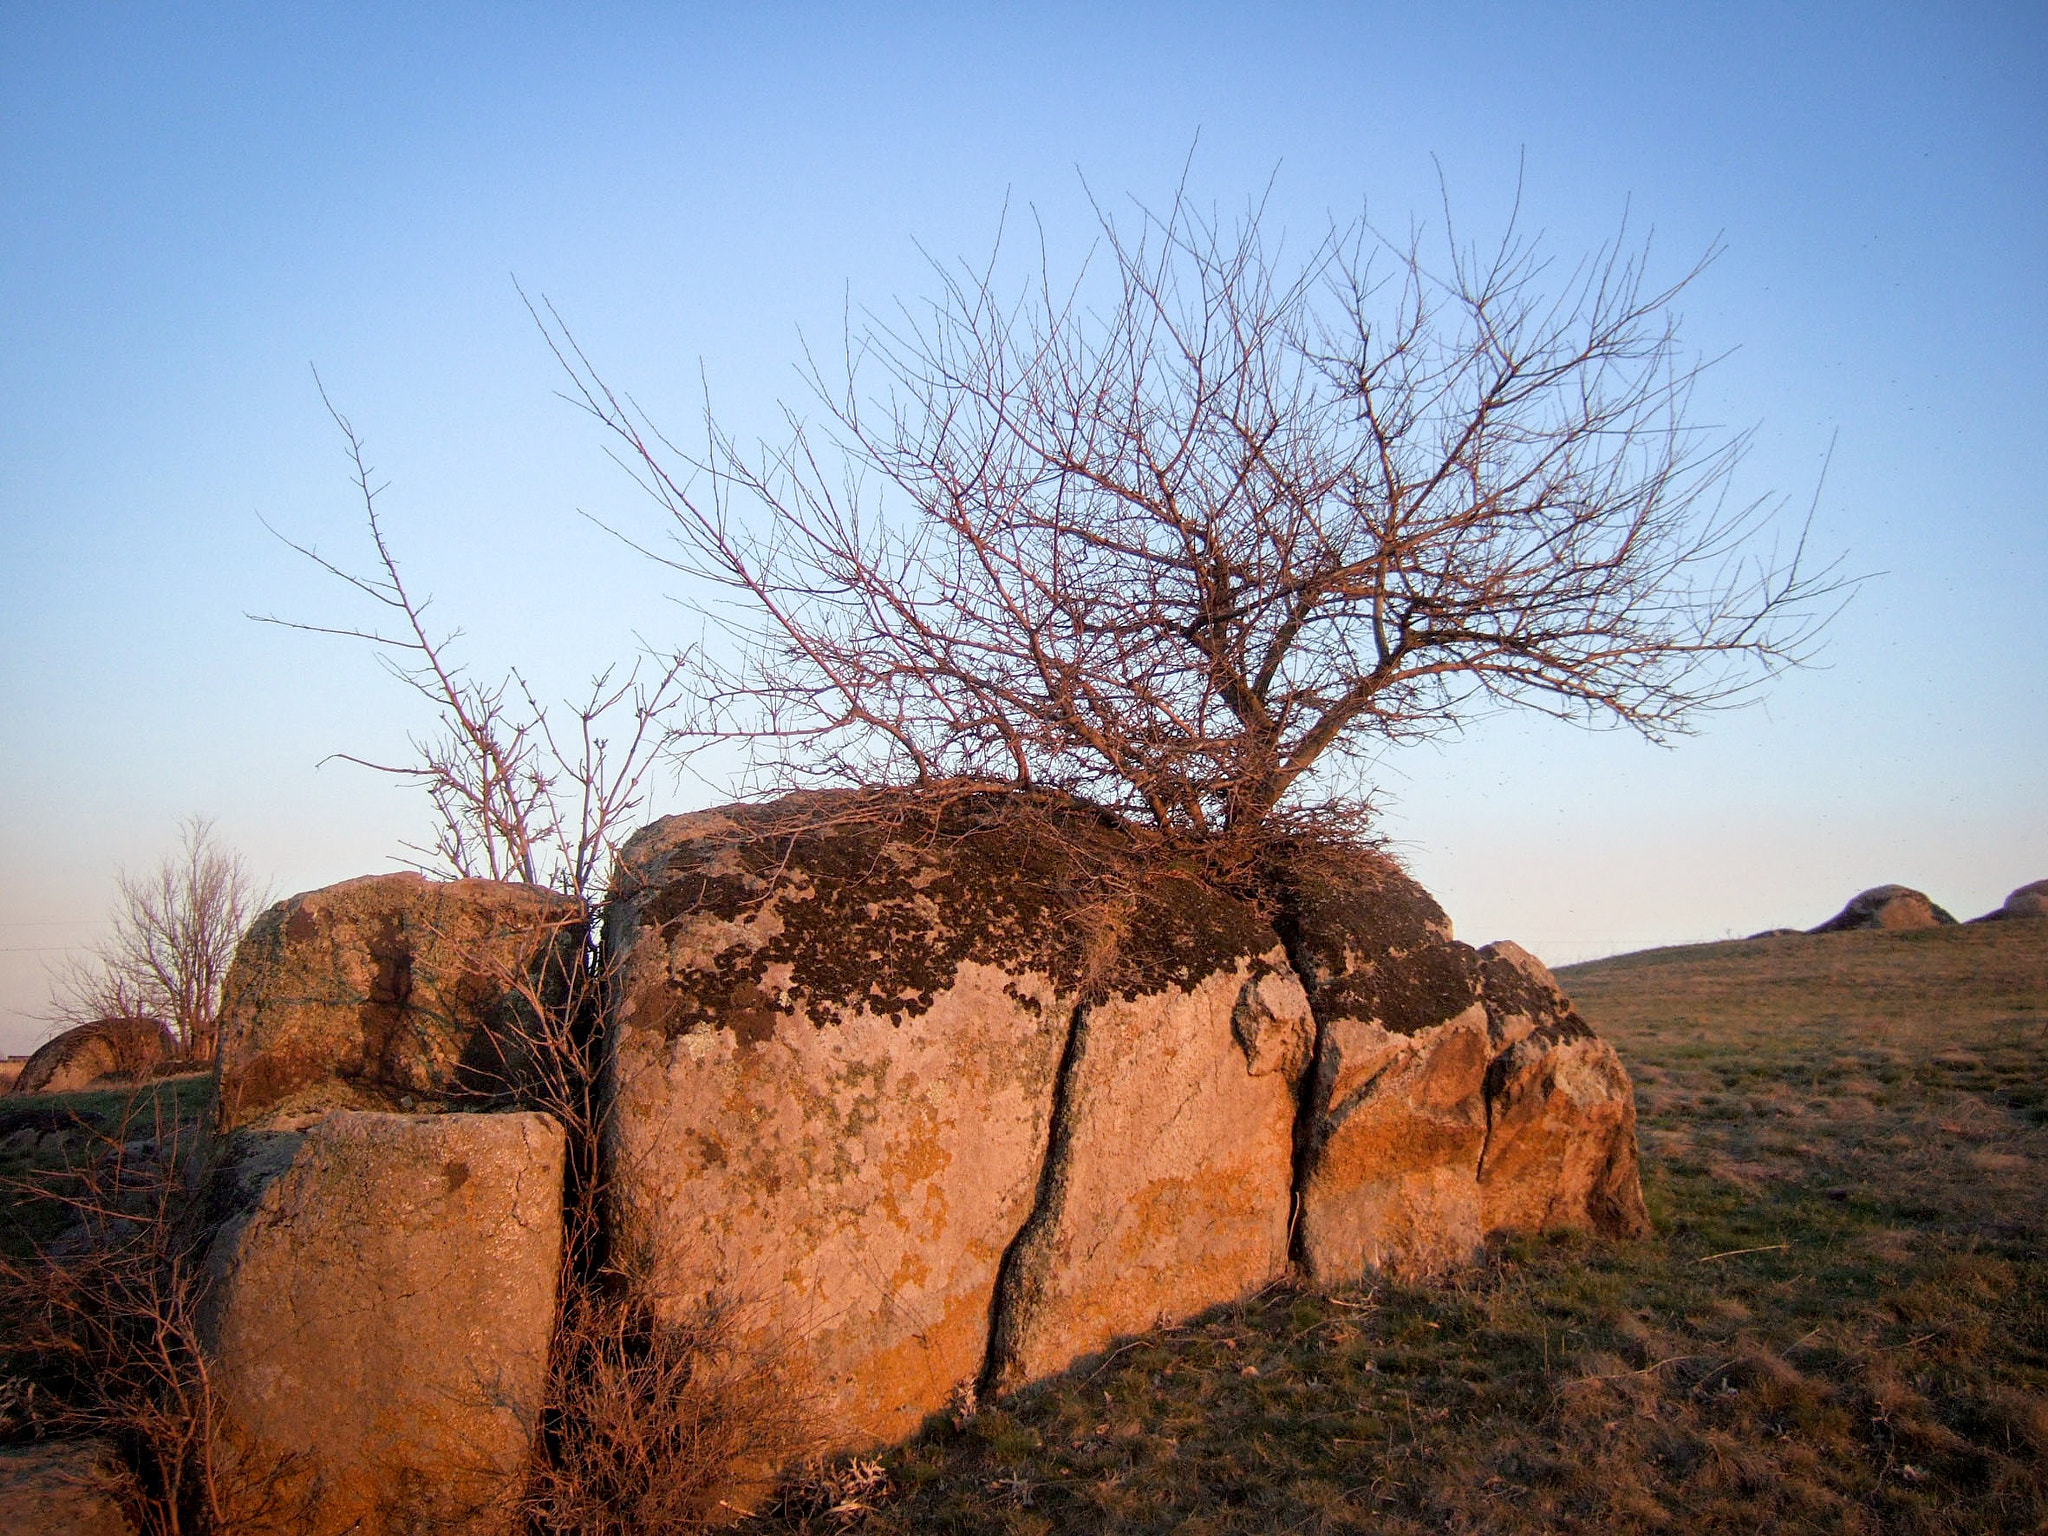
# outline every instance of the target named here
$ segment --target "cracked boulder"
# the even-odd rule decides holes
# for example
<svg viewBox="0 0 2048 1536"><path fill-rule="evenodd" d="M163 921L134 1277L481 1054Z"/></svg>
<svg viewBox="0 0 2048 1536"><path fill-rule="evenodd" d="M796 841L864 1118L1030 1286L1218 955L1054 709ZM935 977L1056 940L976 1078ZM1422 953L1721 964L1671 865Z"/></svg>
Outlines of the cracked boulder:
<svg viewBox="0 0 2048 1536"><path fill-rule="evenodd" d="M1246 1294L1282 1274L1288 1263L1291 1156L1297 1089L1313 1035L1307 1000L1272 930L1237 903L1206 891L1180 906L1171 929L1152 931L1207 958L1164 984L1110 990L1078 1010L1058 1088L1053 1141L1032 1214L1005 1261L984 1385L1002 1391L1051 1374L1123 1334L1138 1332Z"/></svg>
<svg viewBox="0 0 2048 1536"><path fill-rule="evenodd" d="M404 1111L468 1107L518 1097L525 1048L538 1010L559 1007L582 944L583 908L575 899L540 887L482 880L433 881L413 873L365 877L292 897L265 910L243 937L225 981L219 1023L219 1126L224 1131L249 1126L282 1128L333 1108Z"/></svg>
<svg viewBox="0 0 2048 1536"><path fill-rule="evenodd" d="M404 1115L339 1110L300 1132L250 1133L239 1139L224 1201L231 1210L208 1251L201 1333L244 1483L263 1491L247 1529L325 1536L392 1536L421 1530L509 1534L542 1406L562 1243L564 1139L557 1122L538 1113Z"/></svg>
<svg viewBox="0 0 2048 1536"><path fill-rule="evenodd" d="M1455 941L1442 908L1388 859L1363 850L1320 849L1296 855L1280 876L1288 895L1290 947L1316 1017L1316 1056L1299 1131L1300 1264L1314 1280L1345 1284L1373 1271L1418 1277L1467 1263L1494 1232L1580 1226L1616 1235L1642 1230L1632 1089L1610 1047L1593 1037L1546 969L1517 945L1499 944L1477 951Z"/></svg>
<svg viewBox="0 0 2048 1536"><path fill-rule="evenodd" d="M627 844L605 933L613 970L608 1143L617 1254L670 1316L723 1301L785 1341L827 1441L846 1446L901 1436L976 1379L1008 1382L1058 1369L1116 1334L1238 1296L1284 1268L1294 1087L1308 1055L1308 1011L1271 928L1183 872L1139 869L1127 836L1085 808L1039 796L981 795L935 805L906 796L815 795L658 821Z"/></svg>

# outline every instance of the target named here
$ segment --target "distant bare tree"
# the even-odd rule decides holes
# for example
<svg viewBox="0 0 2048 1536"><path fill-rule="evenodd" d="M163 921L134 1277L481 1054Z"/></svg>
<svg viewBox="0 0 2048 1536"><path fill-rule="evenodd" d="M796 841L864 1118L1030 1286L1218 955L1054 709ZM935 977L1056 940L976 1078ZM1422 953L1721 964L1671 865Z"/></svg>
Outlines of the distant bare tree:
<svg viewBox="0 0 2048 1536"><path fill-rule="evenodd" d="M377 486L359 436L322 391L322 399L343 434L375 561L374 571L355 572L280 534L281 541L387 612L391 627L325 626L261 615L259 621L371 644L390 673L433 707L435 729L412 739L413 760L386 764L343 753L342 759L421 786L434 807L435 841L410 847L433 873L550 885L591 901L598 895L616 845L632 828L628 819L644 802L650 774L684 695L686 657L642 658L620 677L615 667L596 675L583 699L565 706L566 730L515 668L493 683L479 682L452 659L461 631L436 631L428 621L431 598L418 596L406 582L379 515Z"/></svg>
<svg viewBox="0 0 2048 1536"><path fill-rule="evenodd" d="M110 1017L143 1016L160 1018L171 1027L186 1059L206 1060L214 1050L214 1026L222 981L242 933L263 899L241 856L221 846L210 819L194 815L181 822L180 846L145 876L118 875L111 935L100 945L60 967L54 979L54 1014L66 1025Z"/></svg>
<svg viewBox="0 0 2048 1536"><path fill-rule="evenodd" d="M1671 305L1695 273L1659 288L1624 235L1565 272L1514 227L1485 250L1459 242L1446 213L1434 261L1421 234L1398 244L1357 222L1287 263L1254 206L1234 226L1199 214L1184 197L1131 229L1100 213L1099 270L1059 283L1045 258L1022 293L1007 293L987 268L943 268L931 303L849 329L843 374L805 370L826 419L750 450L706 415L702 448L681 450L600 378L552 308L537 317L573 381L571 394L622 441L621 459L674 521L664 563L728 591L728 658L705 674L709 732L749 738L770 778L867 782L970 781L1060 787L1108 804L1179 839L1212 840L1306 811L1361 810L1363 761L1379 742L1432 736L1502 703L1662 737L1806 656L1842 583L1805 560L1803 532L1774 548L1775 505L1728 499L1745 440L1691 419L1699 366L1682 357Z"/></svg>

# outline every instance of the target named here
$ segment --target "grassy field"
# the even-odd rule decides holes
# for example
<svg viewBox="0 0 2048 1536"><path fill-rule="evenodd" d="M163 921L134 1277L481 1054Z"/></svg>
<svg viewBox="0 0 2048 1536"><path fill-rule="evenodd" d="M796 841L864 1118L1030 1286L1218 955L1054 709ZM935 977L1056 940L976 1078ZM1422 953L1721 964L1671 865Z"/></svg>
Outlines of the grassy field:
<svg viewBox="0 0 2048 1536"><path fill-rule="evenodd" d="M0 1095L0 1256L23 1260L71 1223L71 1212L59 1201L36 1197L37 1190L68 1191L72 1186L60 1175L106 1155L115 1147L165 1134L172 1126L196 1124L211 1099L212 1085L209 1073L162 1078L138 1085L60 1093Z"/></svg>
<svg viewBox="0 0 2048 1536"><path fill-rule="evenodd" d="M1628 1062L1638 1087L1646 1192L1657 1230L1642 1242L1519 1241L1459 1279L1427 1288L1371 1287L1328 1295L1280 1288L1182 1327L1128 1341L1114 1354L882 1457L893 1490L864 1521L866 1531L2048 1532L2048 923L2025 922L1906 933L1797 937L1649 952L1569 969L1561 979ZM848 1516L810 1515L780 1527L828 1529Z"/></svg>
<svg viewBox="0 0 2048 1536"><path fill-rule="evenodd" d="M1471 1272L1429 1287L1371 1286L1326 1295L1282 1286L1181 1327L1125 1341L1110 1355L885 1454L887 1490L752 1524L754 1529L888 1532L2048 1532L2048 921L1895 933L1796 937L1647 952L1562 971L1582 1010L1621 1051L1638 1086L1645 1187L1656 1232L1626 1244L1567 1238L1510 1242ZM76 1163L204 1107L203 1077L114 1092L0 1098L0 1182ZM57 1213L0 1199L0 1241L11 1251L52 1233Z"/></svg>

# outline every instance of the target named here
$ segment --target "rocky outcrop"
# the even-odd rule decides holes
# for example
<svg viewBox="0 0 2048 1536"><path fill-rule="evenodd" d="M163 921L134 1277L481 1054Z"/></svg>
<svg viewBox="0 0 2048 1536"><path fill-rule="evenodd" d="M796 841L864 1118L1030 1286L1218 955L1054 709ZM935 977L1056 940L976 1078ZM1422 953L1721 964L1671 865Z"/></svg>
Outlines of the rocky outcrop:
<svg viewBox="0 0 2048 1536"><path fill-rule="evenodd" d="M339 1111L298 1133L256 1133L241 1137L227 1202L234 1210L209 1248L202 1336L243 1463L270 1480L267 1529L313 1536L394 1536L415 1531L508 1532L541 1409L562 1242L564 1145L561 1128L534 1113L406 1115Z"/></svg>
<svg viewBox="0 0 2048 1536"><path fill-rule="evenodd" d="M140 1505L139 1490L109 1441L55 1441L0 1450L0 1531L13 1536L134 1536L138 1527L130 1512Z"/></svg>
<svg viewBox="0 0 2048 1536"><path fill-rule="evenodd" d="M2048 918L2048 879L2024 885L2011 892L2000 907L1970 921L1976 923L2035 918Z"/></svg>
<svg viewBox="0 0 2048 1536"><path fill-rule="evenodd" d="M907 1431L963 1383L1040 1375L1128 1330L1238 1295L1284 1268L1295 1081L1306 1059L1306 1011L1270 925L1180 870L1136 876L1128 843L1096 817L1070 805L988 795L932 812L900 798L823 797L667 819L629 843L607 932L622 978L611 1022L611 1173L619 1248L663 1305L679 1310L727 1293L797 1341L815 1399L844 1438L881 1439Z"/></svg>
<svg viewBox="0 0 2048 1536"><path fill-rule="evenodd" d="M1322 1282L1429 1273L1469 1260L1493 1233L1572 1226L1619 1235L1644 1229L1628 1078L1539 962L1513 945L1461 945L1440 908L1390 861L1354 847L1298 850L1225 885L1070 799L996 793L814 795L657 821L623 849L606 917L601 1083L604 1252L657 1323L720 1326L721 1347L811 1408L818 1443L846 1449L904 1436L966 1387L999 1392L1056 1372L1124 1335L1237 1298L1294 1269ZM273 907L241 947L223 1016L222 1124L241 1131L227 1222L210 1255L209 1339L227 1404L253 1455L275 1457L312 1530L492 1527L532 1438L560 1249L563 1143L551 1120L455 1112L519 1077L507 1053L581 933L571 905L529 888L399 877L350 883ZM774 1468L747 1466L733 1485L757 1486ZM361 1112L395 1102L435 1114Z"/></svg>
<svg viewBox="0 0 2048 1536"><path fill-rule="evenodd" d="M1840 913L1807 932L1817 934L1870 929L1893 930L1917 930L1955 924L1955 918L1930 900L1924 893L1896 884L1887 884L1861 892L1850 901Z"/></svg>
<svg viewBox="0 0 2048 1536"><path fill-rule="evenodd" d="M21 1093L73 1091L98 1085L135 1081L176 1056L176 1042L162 1022L148 1017L116 1017L89 1022L64 1031L36 1050L23 1065L11 1091Z"/></svg>
<svg viewBox="0 0 2048 1536"><path fill-rule="evenodd" d="M405 1110L466 1106L515 1096L525 1066L518 1057L536 1007L557 1005L581 947L584 918L580 902L540 887L478 880L434 881L405 873L362 878L292 897L264 912L244 935L226 979L220 1016L219 1117L223 1131L254 1125L276 1126L333 1108Z"/></svg>
<svg viewBox="0 0 2048 1536"><path fill-rule="evenodd" d="M1290 896L1284 920L1296 969L1307 983L1317 1029L1316 1060L1298 1131L1299 1261L1311 1278L1341 1284L1373 1271L1419 1276L1468 1262L1491 1232L1573 1226L1623 1236L1644 1230L1630 1084L1611 1048L1595 1038L1542 964L1511 943L1476 951L1455 941L1441 907L1387 859L1359 850L1314 850L1295 857L1279 876Z"/></svg>

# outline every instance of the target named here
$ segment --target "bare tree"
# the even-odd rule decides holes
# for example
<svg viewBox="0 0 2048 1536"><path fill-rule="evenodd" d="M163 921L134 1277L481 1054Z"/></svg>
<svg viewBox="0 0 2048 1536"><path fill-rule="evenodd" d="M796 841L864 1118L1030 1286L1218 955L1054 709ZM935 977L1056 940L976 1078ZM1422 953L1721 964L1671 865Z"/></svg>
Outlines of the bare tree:
<svg viewBox="0 0 2048 1536"><path fill-rule="evenodd" d="M59 969L54 986L55 1017L68 1025L109 1017L157 1017L169 1024L187 1059L210 1059L221 986L238 940L263 899L241 856L219 844L211 820L195 815L182 821L179 847L145 876L117 876L118 899L112 913L112 933L103 943Z"/></svg>
<svg viewBox="0 0 2048 1536"><path fill-rule="evenodd" d="M1776 548L1776 505L1729 499L1745 435L1715 432L1690 416L1700 365L1681 356L1672 303L1696 272L1662 288L1646 278L1647 248L1618 239L1565 272L1514 227L1485 250L1459 242L1447 213L1435 240L1388 241L1363 222L1337 229L1292 263L1263 229L1261 204L1233 225L1202 215L1183 197L1130 229L1100 211L1099 269L1056 283L1049 262L1015 295L986 268L940 267L937 298L849 329L843 373L806 364L824 424L791 415L781 442L748 449L707 416L702 448L681 450L600 378L552 309L537 317L572 380L571 395L619 438L621 459L672 518L673 543L654 556L727 592L728 657L705 676L710 731L748 737L762 766L789 779L1056 786L1106 803L1177 838L1214 839L1304 812L1362 808L1361 768L1375 744L1438 734L1497 704L1664 736L1807 655L1840 581L1805 561L1803 530Z"/></svg>
<svg viewBox="0 0 2048 1536"><path fill-rule="evenodd" d="M683 698L688 657L640 658L621 677L615 667L597 674L582 700L565 705L566 729L514 668L495 682L479 682L453 659L460 631L438 631L429 624L430 600L409 588L383 526L376 500L382 491L365 459L362 440L321 389L322 399L342 433L376 562L370 573L351 570L278 533L279 539L384 611L390 627L323 626L264 615L258 621L369 643L392 675L432 706L435 728L412 739L413 760L391 764L340 753L341 758L424 788L434 809L435 841L411 847L431 872L552 885L591 902L608 875L611 855L646 797L649 775Z"/></svg>

